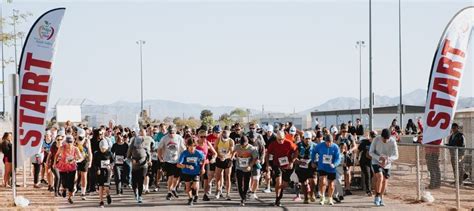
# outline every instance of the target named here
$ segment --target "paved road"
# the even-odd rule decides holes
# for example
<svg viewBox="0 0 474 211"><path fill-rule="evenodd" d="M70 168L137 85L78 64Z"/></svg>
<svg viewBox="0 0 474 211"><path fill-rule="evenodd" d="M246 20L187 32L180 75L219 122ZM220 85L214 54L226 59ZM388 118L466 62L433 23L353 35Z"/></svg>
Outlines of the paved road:
<svg viewBox="0 0 474 211"><path fill-rule="evenodd" d="M301 202L294 202L290 199L295 195L288 193L282 201L283 207L274 207L271 205L274 199L274 194L269 194L259 193L259 200L251 200L247 202L246 207L240 207L238 195L234 190L231 196L233 201L226 201L222 199L216 200L212 198L210 202L198 201L191 209L196 210L257 210L325 210L329 208L332 210L355 210L376 208L372 202L372 198L364 196L360 193L356 193L352 196L348 196L344 202L330 207L328 205L322 206L316 203L310 204L304 204ZM164 198L166 194L162 191L145 195L143 204L138 205L133 198L131 190L126 190L123 196L120 197L113 194L113 203L110 205L106 205L106 208L117 210L128 210L138 208L148 210L185 210L190 208L187 204L187 200L183 193L180 193L180 198L168 201ZM64 198L56 198L55 200L59 209L64 210L101 210L98 206L99 200L96 194L83 201L77 196L73 205L68 204ZM386 200L387 205L383 210L398 210L402 209L409 210L420 210L421 206L402 204L400 201Z"/></svg>

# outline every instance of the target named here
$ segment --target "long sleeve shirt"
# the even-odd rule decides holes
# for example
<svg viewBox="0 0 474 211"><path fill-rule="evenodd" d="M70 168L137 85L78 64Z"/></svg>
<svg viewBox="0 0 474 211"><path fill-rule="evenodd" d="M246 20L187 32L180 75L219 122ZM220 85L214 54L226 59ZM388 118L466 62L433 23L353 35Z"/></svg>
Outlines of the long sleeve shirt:
<svg viewBox="0 0 474 211"><path fill-rule="evenodd" d="M313 149L313 153L311 153L311 161L313 162L317 162L318 164L318 170L320 170L324 171L328 173L336 173L336 168L340 163L341 161L340 150L337 144L332 143L329 147L327 146L325 142L323 142L319 144L314 148ZM332 164L335 166L333 169L330 164ZM318 159L316 159L316 154L318 155Z"/></svg>
<svg viewBox="0 0 474 211"><path fill-rule="evenodd" d="M370 147L369 154L372 158L372 164L375 165L380 165L379 161L382 156L386 157L387 159L387 163L384 168L386 169L390 169L391 167L391 163L396 160L397 160L399 155L398 152L398 148L396 142L396 141L392 136L385 144L382 139L382 137L377 137L373 142Z"/></svg>

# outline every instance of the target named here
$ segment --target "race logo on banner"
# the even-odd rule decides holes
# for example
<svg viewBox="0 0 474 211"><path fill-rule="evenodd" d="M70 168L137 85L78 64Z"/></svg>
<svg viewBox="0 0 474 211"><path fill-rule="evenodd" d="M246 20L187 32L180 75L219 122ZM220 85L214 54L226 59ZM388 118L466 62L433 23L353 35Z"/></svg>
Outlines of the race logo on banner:
<svg viewBox="0 0 474 211"><path fill-rule="evenodd" d="M17 132L18 136L16 144L18 147L18 163L21 164L25 158L30 157L40 152L44 135L50 89L51 89L53 60L54 59L56 42L60 26L65 12L65 8L58 8L49 11L40 16L31 28L24 44L18 71L19 79L19 96L16 103L17 115L16 114Z"/></svg>
<svg viewBox="0 0 474 211"><path fill-rule="evenodd" d="M474 24L474 7L467 7L456 14L446 28L442 36L437 49L432 66L425 111L424 125L426 126L423 132L423 144L434 142L439 143L441 139L449 136L452 122L454 118L459 96L464 67L465 67L469 42Z"/></svg>

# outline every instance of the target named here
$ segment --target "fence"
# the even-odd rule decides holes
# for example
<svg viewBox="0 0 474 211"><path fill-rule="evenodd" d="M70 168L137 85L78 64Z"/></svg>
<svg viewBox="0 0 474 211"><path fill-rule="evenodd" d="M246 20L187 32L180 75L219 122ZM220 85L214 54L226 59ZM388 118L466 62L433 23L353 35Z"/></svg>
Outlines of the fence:
<svg viewBox="0 0 474 211"><path fill-rule="evenodd" d="M445 208L470 209L474 206L474 201L471 196L474 196L474 187L473 170L472 166L474 159L473 155L474 153L474 148L464 148L414 144L404 144L402 143L398 145L399 153L399 158L394 164L392 168L392 177L389 192L399 199L416 202L430 197L430 194L434 199L433 205L441 205Z"/></svg>

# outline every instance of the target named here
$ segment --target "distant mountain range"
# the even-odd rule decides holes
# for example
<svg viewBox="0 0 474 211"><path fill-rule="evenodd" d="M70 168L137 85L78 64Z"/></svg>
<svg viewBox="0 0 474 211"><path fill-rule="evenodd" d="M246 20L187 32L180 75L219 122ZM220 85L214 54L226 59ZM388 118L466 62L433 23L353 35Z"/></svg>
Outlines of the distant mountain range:
<svg viewBox="0 0 474 211"><path fill-rule="evenodd" d="M358 98L344 97L340 97L331 99L324 103L318 106L299 112L299 114L308 114L313 111L326 111L331 110L352 109L356 109L360 107L360 102ZM417 105L421 106L425 104L426 100L427 91L422 89L418 89L414 91L407 94L403 95L403 104L408 105ZM375 95L374 101L375 107L388 106L399 105L399 97L391 97ZM474 97L470 97L466 98L460 97L458 104L458 109L470 107L474 107ZM369 98L363 98L362 101L362 107L367 108L369 104Z"/></svg>
<svg viewBox="0 0 474 211"><path fill-rule="evenodd" d="M82 117L89 116L95 119L96 122L106 123L111 119L119 120L119 122L130 123L136 122L140 109L140 102L129 102L121 101L111 104L103 105L99 105L89 100L79 100L81 101L67 100L58 101L58 104L74 104L78 105L82 103L82 110L81 108ZM144 103L144 109L149 110L152 118L157 118L162 120L166 117L183 117L187 118L192 117L199 118L202 110L207 109L211 110L216 120L221 115L225 113L229 113L237 107L230 106L208 106L204 105L183 103L165 100L146 100ZM318 110L319 111L346 109L355 109L359 108L359 99L347 97L339 97L330 100L318 106L299 112L298 115L309 115L310 112ZM424 105L426 97L426 90L419 89L404 95L404 104L409 105ZM398 105L399 101L399 97L375 96L375 106L385 106ZM474 107L474 97L468 98L461 98L459 102L458 108ZM260 115L261 111L251 109L251 114ZM368 98L363 98L363 107L367 107L368 103ZM51 110L49 114L50 117L54 116L54 110ZM272 113L273 111L268 111Z"/></svg>

